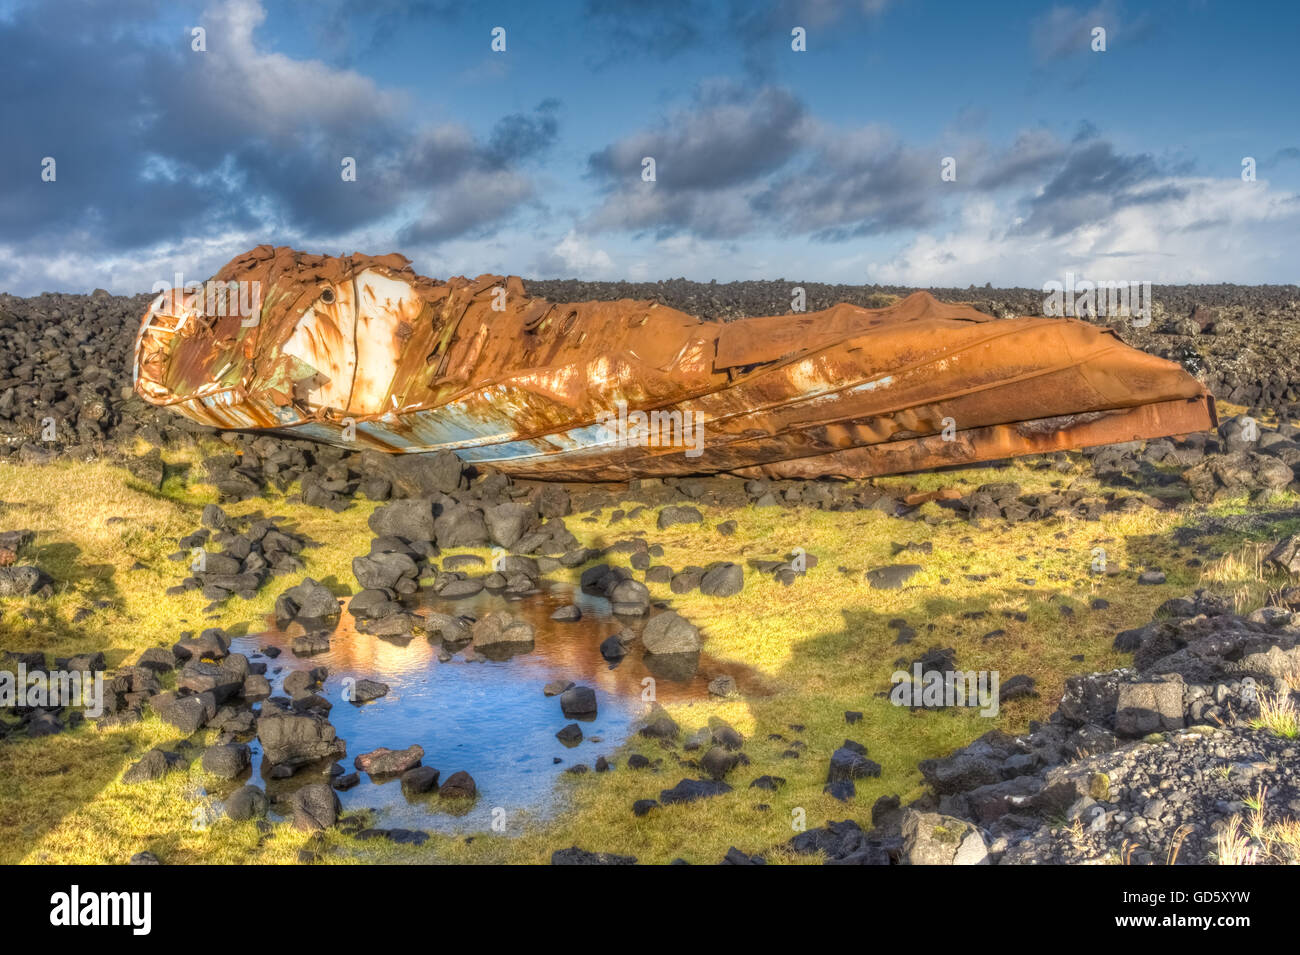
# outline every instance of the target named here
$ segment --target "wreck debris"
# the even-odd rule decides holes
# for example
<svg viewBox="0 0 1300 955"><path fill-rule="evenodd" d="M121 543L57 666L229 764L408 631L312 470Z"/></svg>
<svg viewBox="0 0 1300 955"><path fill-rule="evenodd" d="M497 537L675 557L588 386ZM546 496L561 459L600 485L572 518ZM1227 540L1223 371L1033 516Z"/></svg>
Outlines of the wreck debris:
<svg viewBox="0 0 1300 955"><path fill-rule="evenodd" d="M558 303L528 296L519 277L434 280L416 275L402 255L328 257L263 245L229 262L206 287L166 291L152 303L141 324L134 357L135 390L147 400L217 428L274 430L331 444L396 452L455 451L463 460L522 475L559 480L625 480L631 477L727 471L754 477L861 477L1199 431L1216 424L1212 396L1180 366L1127 346L1112 331L1072 319L1028 317L1002 320L918 292L885 309L865 309L843 303L820 312L708 322L649 301ZM211 309L213 286L227 290L236 307Z"/></svg>

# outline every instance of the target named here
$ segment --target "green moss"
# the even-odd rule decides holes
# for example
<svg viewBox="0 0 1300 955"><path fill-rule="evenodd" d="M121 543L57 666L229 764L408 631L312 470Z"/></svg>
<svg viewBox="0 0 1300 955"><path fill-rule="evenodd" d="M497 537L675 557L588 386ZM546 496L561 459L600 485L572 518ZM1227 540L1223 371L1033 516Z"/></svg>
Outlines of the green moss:
<svg viewBox="0 0 1300 955"><path fill-rule="evenodd" d="M1109 776L1105 773L1099 772L1094 774L1090 777L1089 784L1089 794L1092 799L1101 802L1108 801L1110 797L1110 781Z"/></svg>

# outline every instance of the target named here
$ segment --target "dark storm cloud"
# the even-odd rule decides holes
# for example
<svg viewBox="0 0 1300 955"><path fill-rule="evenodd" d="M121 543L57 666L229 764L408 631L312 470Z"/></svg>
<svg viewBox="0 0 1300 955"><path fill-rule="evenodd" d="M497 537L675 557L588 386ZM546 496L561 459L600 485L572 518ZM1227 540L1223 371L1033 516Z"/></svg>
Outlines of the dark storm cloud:
<svg viewBox="0 0 1300 955"><path fill-rule="evenodd" d="M754 208L783 231L810 234L823 241L841 241L866 234L928 225L937 220L939 191L938 158L929 153L907 147L885 131L869 127L853 133L825 133L806 165L783 173L768 188L754 197Z"/></svg>
<svg viewBox="0 0 1300 955"><path fill-rule="evenodd" d="M608 193L587 226L595 230L648 230L662 236L684 231L713 238L760 232L807 233L830 241L868 232L928 224L935 220L938 191L938 156L900 144L890 133L874 126L844 134L813 123L802 103L786 90L768 86L751 93L733 85L699 90L691 106L675 113L654 128L633 134L588 157L589 173ZM657 181L648 184L641 179L643 157L655 158Z"/></svg>
<svg viewBox="0 0 1300 955"><path fill-rule="evenodd" d="M1153 158L1148 153L1125 156L1117 154L1109 142L1100 141L1091 143L1071 153L1065 164L1045 186L1040 199L1046 203L1100 192L1116 194L1157 176L1159 170Z"/></svg>
<svg viewBox="0 0 1300 955"><path fill-rule="evenodd" d="M1026 202L1029 213L1017 231L1023 234L1045 234L1056 237L1124 208L1183 198L1186 190L1166 180L1170 172L1148 154L1121 155L1108 141L1094 140L1086 143L1070 152L1064 163L1038 194Z"/></svg>
<svg viewBox="0 0 1300 955"><path fill-rule="evenodd" d="M1045 174L1058 165L1067 152L1066 147L1051 133L1045 130L1022 131L1010 148L992 157L977 170L976 186L981 189L992 190L1042 180Z"/></svg>
<svg viewBox="0 0 1300 955"><path fill-rule="evenodd" d="M669 117L654 129L634 134L588 157L589 172L597 179L615 185L630 179L640 180L644 156L656 159L658 180L676 189L714 189L748 182L783 165L803 143L806 109L789 91L769 87L752 94L732 85L714 85L698 91L692 106Z"/></svg>
<svg viewBox="0 0 1300 955"><path fill-rule="evenodd" d="M144 134L158 110L157 83L179 64L179 52L149 50L136 36L119 32L108 42L113 28L102 19L104 5L68 3L19 8L9 20L0 21L0 62L4 63L9 94L0 101L0 125L5 131L5 147L0 153L0 240L49 238L73 230L92 230L109 243L141 241L181 209L200 209L220 226L240 217L237 210L224 208L216 197L222 186L190 178L147 181L141 177L145 154L166 144L149 142ZM47 156L55 161L56 182L41 182L41 163ZM152 5L136 3L128 12L148 16Z"/></svg>
<svg viewBox="0 0 1300 955"><path fill-rule="evenodd" d="M934 145L910 145L881 125L845 130L818 123L789 91L768 85L752 93L734 85L699 90L691 104L651 128L630 134L588 157L589 175L606 193L583 227L590 231L622 231L663 236L686 234L712 239L759 235L802 235L828 242L935 226L953 211L953 199L997 195L998 202L1024 209L1013 234L1059 236L1122 209L1183 200L1188 193L1177 177L1191 171L1188 162L1159 161L1149 154L1122 154L1088 122L1068 141L1045 129L1023 130L1009 146L997 150L982 140L966 140L952 150L958 161L957 182L942 182L940 162L946 151ZM657 181L642 182L642 158L655 158Z"/></svg>
<svg viewBox="0 0 1300 955"><path fill-rule="evenodd" d="M558 136L558 100L546 99L531 113L510 114L498 121L482 146L468 138L437 136L419 144L415 156L404 163L404 175L432 177L431 186L440 187L437 201L429 204L418 221L402 230L397 238L404 243L434 243L463 236L478 237L490 235L501 220L526 203L534 202L536 192L531 180L515 167L547 152Z"/></svg>
<svg viewBox="0 0 1300 955"><path fill-rule="evenodd" d="M499 221L535 197L531 181L519 174L506 169L483 169L471 171L458 178L453 189L446 190L437 202L429 205L419 220L398 233L399 242L406 244L436 243L463 236L476 238L491 235Z"/></svg>
<svg viewBox="0 0 1300 955"><path fill-rule="evenodd" d="M497 122L489 137L486 149L486 156L490 162L503 166L524 161L546 151L556 141L559 125L557 117L559 102L554 99L547 99L540 103L533 114L520 113L508 115Z"/></svg>
<svg viewBox="0 0 1300 955"><path fill-rule="evenodd" d="M409 208L440 224L440 237L489 231L531 194L531 183L516 167L550 147L558 133L557 104L549 100L534 111L504 117L483 140L456 124L421 128L406 121L399 101L362 75L260 49L254 33L265 14L254 0L229 0L204 14L208 52L192 52L187 33L157 41L146 33L155 4L85 4L66 0L19 8L0 24L0 56L12 94L0 101L0 127L5 129L6 147L0 154L0 242L21 242L25 249L58 248L73 234L83 250L103 249L119 253L175 240L251 230L280 238L338 236ZM41 160L48 155L57 162L57 181L41 182ZM356 159L357 180L345 183L340 174L343 157Z"/></svg>
<svg viewBox="0 0 1300 955"><path fill-rule="evenodd" d="M595 228L652 229L664 234L685 229L708 235L737 234L746 230L748 214L740 190L782 167L805 145L809 120L802 104L786 90L766 87L752 94L732 85L712 85L698 91L690 107L676 112L651 129L635 133L588 157L588 174L608 195L592 220ZM642 182L643 161L647 156L655 160L656 182Z"/></svg>

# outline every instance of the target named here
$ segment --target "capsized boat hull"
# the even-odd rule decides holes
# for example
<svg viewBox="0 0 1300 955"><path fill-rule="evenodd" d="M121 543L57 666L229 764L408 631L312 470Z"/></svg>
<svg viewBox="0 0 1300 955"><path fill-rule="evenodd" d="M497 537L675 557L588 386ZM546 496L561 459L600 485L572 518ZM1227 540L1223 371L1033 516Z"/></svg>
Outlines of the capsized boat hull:
<svg viewBox="0 0 1300 955"><path fill-rule="evenodd" d="M162 293L144 316L135 349L135 388L146 399L214 427L273 431L352 448L407 453L452 450L464 460L520 475L553 480L610 480L723 471L769 477L863 477L1205 430L1216 423L1212 397L1180 366L1128 347L1112 331L1072 319L994 319L967 306L944 304L919 291L887 309L865 309L845 304L814 313L707 322L650 301L555 303L528 296L519 278L494 276L436 282L416 275L401 256L328 258L263 246L230 262L205 288Z"/></svg>

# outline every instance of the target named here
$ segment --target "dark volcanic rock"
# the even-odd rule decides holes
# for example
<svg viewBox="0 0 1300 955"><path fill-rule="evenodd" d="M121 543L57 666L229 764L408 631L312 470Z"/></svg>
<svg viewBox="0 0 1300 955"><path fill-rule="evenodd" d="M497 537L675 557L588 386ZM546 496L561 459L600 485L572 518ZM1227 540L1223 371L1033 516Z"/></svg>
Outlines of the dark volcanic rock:
<svg viewBox="0 0 1300 955"><path fill-rule="evenodd" d="M869 570L866 575L867 580L874 589L899 589L913 576L922 570L921 565L909 564L902 565L889 565Z"/></svg>
<svg viewBox="0 0 1300 955"><path fill-rule="evenodd" d="M591 688L583 686L575 686L563 692L560 696L561 709L566 717L593 718L597 712L597 701L595 692Z"/></svg>
<svg viewBox="0 0 1300 955"><path fill-rule="evenodd" d="M241 743L215 745L205 750L202 759L202 767L205 772L227 779L234 779L250 766L250 751L248 745Z"/></svg>
<svg viewBox="0 0 1300 955"><path fill-rule="evenodd" d="M392 775L403 773L419 764L424 754L423 749L417 743L404 750L396 751L381 747L368 753L358 755L354 760L354 768L373 776Z"/></svg>
<svg viewBox="0 0 1300 955"><path fill-rule="evenodd" d="M414 795L423 794L436 790L440 773L436 768L424 766L418 766L409 769L402 773L400 783L404 793Z"/></svg>
<svg viewBox="0 0 1300 955"><path fill-rule="evenodd" d="M703 519L701 512L696 508L691 506L674 506L666 507L660 511L657 522L657 527L662 530L675 525L701 523Z"/></svg>
<svg viewBox="0 0 1300 955"><path fill-rule="evenodd" d="M581 742L583 738L583 734L581 728L575 723L570 723L564 727L555 734L558 739L567 746L575 745Z"/></svg>
<svg viewBox="0 0 1300 955"><path fill-rule="evenodd" d="M432 500L425 498L412 498L392 502L376 509L368 520L368 525L377 537L396 537L408 540L432 541L436 538L434 505Z"/></svg>
<svg viewBox="0 0 1300 955"><path fill-rule="evenodd" d="M786 845L793 851L802 855L822 854L828 864L853 865L888 865L892 860L883 838L874 832L868 836L854 820L845 820L841 822L831 821L824 827L806 830L793 837Z"/></svg>
<svg viewBox="0 0 1300 955"><path fill-rule="evenodd" d="M15 566L0 566L0 597L23 597L40 593L53 584L52 578L38 567L30 565L17 565Z"/></svg>
<svg viewBox="0 0 1300 955"><path fill-rule="evenodd" d="M268 804L268 800L265 793L261 788L251 785L247 785L236 790L224 801L224 809L228 817L233 820L240 821L258 818L266 815Z"/></svg>
<svg viewBox="0 0 1300 955"><path fill-rule="evenodd" d="M435 520L436 540L439 547L445 550L460 547L484 546L490 543L489 531L481 511L464 504L458 504L444 510Z"/></svg>
<svg viewBox="0 0 1300 955"><path fill-rule="evenodd" d="M673 787L660 792L659 802L664 805L689 802L719 795L732 791L732 787L723 782L715 780L703 780L683 779Z"/></svg>
<svg viewBox="0 0 1300 955"><path fill-rule="evenodd" d="M330 828L337 822L342 805L336 793L328 783L310 783L295 791L291 798L293 823L296 828L312 831Z"/></svg>
<svg viewBox="0 0 1300 955"><path fill-rule="evenodd" d="M134 784L157 780L169 773L184 767L184 762L178 754L155 747L145 754L142 758L127 769L122 778L123 783Z"/></svg>
<svg viewBox="0 0 1300 955"><path fill-rule="evenodd" d="M1030 732L1016 738L994 730L946 757L920 762L921 773L933 792L911 807L920 815L905 838L902 859L960 863L950 833L973 822L989 841L961 841L961 856L978 863L986 853L995 862L1041 864L1106 861L1124 857L1143 864L1165 859L1171 845L1179 845L1179 859L1201 864L1218 850L1215 835L1241 816L1244 801L1262 786L1281 804L1300 806L1300 775L1294 769L1295 742L1253 728L1262 696L1290 692L1286 679L1300 663L1300 632L1289 609L1273 605L1240 617L1218 595L1198 591L1163 609L1170 615L1133 630L1118 644L1133 648L1135 667L1069 677L1059 707L1047 723L1030 723Z"/></svg>
<svg viewBox="0 0 1300 955"><path fill-rule="evenodd" d="M700 592L706 595L724 597L738 594L742 590L744 582L743 568L738 564L725 562L710 567L701 578L699 586Z"/></svg>
<svg viewBox="0 0 1300 955"><path fill-rule="evenodd" d="M210 693L203 693L179 696L170 691L151 696L148 701L150 706L162 720L177 728L185 736L191 735L206 724L216 713L217 705L215 697Z"/></svg>
<svg viewBox="0 0 1300 955"><path fill-rule="evenodd" d="M358 704L369 702L387 695L390 689L388 685L377 681L363 678L355 683L351 689L350 701Z"/></svg>
<svg viewBox="0 0 1300 955"><path fill-rule="evenodd" d="M439 792L442 797L460 799L475 798L478 793L475 781L466 771L457 771L449 776L443 783Z"/></svg>
<svg viewBox="0 0 1300 955"><path fill-rule="evenodd" d="M881 765L867 758L867 751L862 745L847 739L832 755L827 777L827 783L881 776Z"/></svg>
<svg viewBox="0 0 1300 955"><path fill-rule="evenodd" d="M317 760L342 758L346 752L344 742L338 738L333 726L323 717L310 713L264 712L257 721L257 736L262 745L266 761L272 766L283 765L294 767Z"/></svg>
<svg viewBox="0 0 1300 955"><path fill-rule="evenodd" d="M591 852L575 846L566 849L556 850L551 856L551 865L634 865L637 861L635 857L619 855L610 853Z"/></svg>
<svg viewBox="0 0 1300 955"><path fill-rule="evenodd" d="M507 502L490 507L484 511L484 518L492 543L508 549L513 547L531 527L534 519L534 508L526 504Z"/></svg>
<svg viewBox="0 0 1300 955"><path fill-rule="evenodd" d="M337 599L327 587L308 577L297 585L288 589L277 598L275 605L275 616L278 624L282 627L288 622L300 617L311 619L326 619L339 616L340 608Z"/></svg>
<svg viewBox="0 0 1300 955"><path fill-rule="evenodd" d="M694 653L700 651L699 629L673 611L665 611L652 617L647 623L642 633L642 643L647 653L659 654Z"/></svg>

